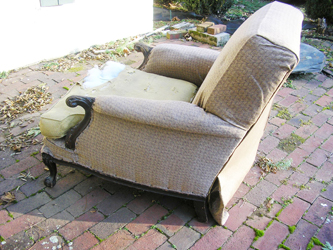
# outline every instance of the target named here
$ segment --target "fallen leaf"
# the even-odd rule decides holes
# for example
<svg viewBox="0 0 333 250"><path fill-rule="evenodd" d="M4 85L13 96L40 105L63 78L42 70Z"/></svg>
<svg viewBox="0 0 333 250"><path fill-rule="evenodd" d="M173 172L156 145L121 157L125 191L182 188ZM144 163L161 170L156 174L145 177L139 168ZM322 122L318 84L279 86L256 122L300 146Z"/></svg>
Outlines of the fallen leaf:
<svg viewBox="0 0 333 250"><path fill-rule="evenodd" d="M16 195L11 192L5 192L5 193L2 197L1 195L1 199L0 197L1 201L8 203L10 203L16 200L15 196Z"/></svg>

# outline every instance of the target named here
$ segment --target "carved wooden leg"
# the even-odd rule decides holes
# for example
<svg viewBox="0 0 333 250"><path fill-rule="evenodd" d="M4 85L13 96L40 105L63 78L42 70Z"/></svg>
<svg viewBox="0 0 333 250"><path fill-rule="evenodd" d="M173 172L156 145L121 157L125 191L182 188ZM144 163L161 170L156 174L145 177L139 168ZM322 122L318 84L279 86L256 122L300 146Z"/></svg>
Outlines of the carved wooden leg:
<svg viewBox="0 0 333 250"><path fill-rule="evenodd" d="M56 164L52 159L52 157L47 154L43 153L42 155L43 163L49 168L50 174L47 178L45 178L44 182L45 186L50 187L52 187L56 185L56 181L57 169Z"/></svg>
<svg viewBox="0 0 333 250"><path fill-rule="evenodd" d="M197 214L198 218L197 218L199 222L203 222L204 223L208 222L208 214L206 201L193 201L194 206L196 214Z"/></svg>

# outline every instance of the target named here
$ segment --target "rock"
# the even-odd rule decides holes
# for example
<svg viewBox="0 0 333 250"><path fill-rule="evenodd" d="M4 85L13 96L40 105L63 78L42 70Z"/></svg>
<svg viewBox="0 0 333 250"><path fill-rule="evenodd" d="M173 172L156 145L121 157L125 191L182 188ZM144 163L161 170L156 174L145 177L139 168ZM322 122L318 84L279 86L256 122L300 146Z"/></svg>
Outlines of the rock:
<svg viewBox="0 0 333 250"><path fill-rule="evenodd" d="M315 48L307 44L301 43L300 52L300 61L296 68L294 69L292 73L300 74L303 73L310 73L321 72L323 68L325 63L326 57L322 52Z"/></svg>

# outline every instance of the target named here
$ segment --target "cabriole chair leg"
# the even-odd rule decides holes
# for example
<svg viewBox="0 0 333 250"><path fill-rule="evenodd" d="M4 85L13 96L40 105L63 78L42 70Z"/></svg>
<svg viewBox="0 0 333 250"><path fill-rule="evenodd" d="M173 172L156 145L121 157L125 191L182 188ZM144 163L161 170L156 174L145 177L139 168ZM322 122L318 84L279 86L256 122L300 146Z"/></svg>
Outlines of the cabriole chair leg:
<svg viewBox="0 0 333 250"><path fill-rule="evenodd" d="M43 153L42 155L43 163L49 168L50 174L47 178L45 178L44 182L45 186L50 187L54 187L56 184L56 180L57 170L56 163L55 163L50 155Z"/></svg>

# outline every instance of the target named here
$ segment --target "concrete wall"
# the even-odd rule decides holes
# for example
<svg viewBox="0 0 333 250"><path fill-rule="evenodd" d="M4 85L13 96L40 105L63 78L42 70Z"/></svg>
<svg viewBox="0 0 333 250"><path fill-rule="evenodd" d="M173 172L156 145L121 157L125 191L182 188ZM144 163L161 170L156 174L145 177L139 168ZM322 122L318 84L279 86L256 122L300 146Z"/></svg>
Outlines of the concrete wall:
<svg viewBox="0 0 333 250"><path fill-rule="evenodd" d="M153 0L77 0L73 3L50 7L40 7L40 0L0 0L0 72L9 70L33 64L43 60L48 60L56 58L85 49L95 44L101 44L121 38L145 33L151 31L153 27Z"/></svg>

